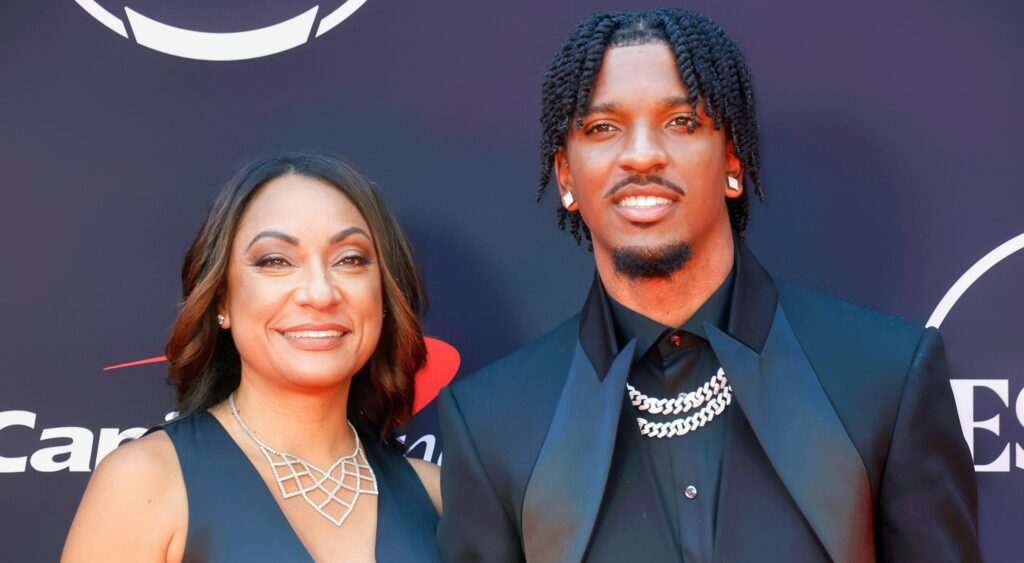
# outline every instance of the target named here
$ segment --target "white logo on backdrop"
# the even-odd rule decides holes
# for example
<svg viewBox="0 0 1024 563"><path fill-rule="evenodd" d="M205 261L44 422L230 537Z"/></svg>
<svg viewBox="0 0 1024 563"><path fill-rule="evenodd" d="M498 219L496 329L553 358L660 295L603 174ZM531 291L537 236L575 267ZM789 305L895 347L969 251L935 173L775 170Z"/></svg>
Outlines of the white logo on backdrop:
<svg viewBox="0 0 1024 563"><path fill-rule="evenodd" d="M172 26L152 19L125 6L125 11L127 22L98 4L96 0L75 0L84 10L105 26L127 39L129 26L138 44L163 53L191 59L214 61L226 61L252 59L279 53L306 43L316 21L319 5L292 18L267 27L239 32L221 33L200 32ZM363 5L368 0L347 0L335 10L320 18L314 37L319 37L345 20Z"/></svg>
<svg viewBox="0 0 1024 563"><path fill-rule="evenodd" d="M101 428L98 432L82 427L68 426L64 427L42 428L37 432L38 444L31 452L19 452L25 455L8 455L13 452L0 452L0 473L23 473L31 469L37 472L46 473L65 471L76 472L88 472L95 468L105 457L125 441L141 437L147 429L140 427L123 429L115 428ZM406 447L406 455L424 459L441 465L443 453L436 450L436 437L432 434L425 434ZM17 410L0 411L0 434L6 429L18 427L37 430L37 414L31 411ZM179 412L170 412L164 417L167 422L177 418ZM406 435L398 436L398 442L405 444Z"/></svg>
<svg viewBox="0 0 1024 563"><path fill-rule="evenodd" d="M123 441L140 437L145 431L144 427L130 428L123 430L116 428L101 428L97 435L92 430L82 427L67 426L63 427L42 428L38 435L40 447L29 455L9 456L0 455L0 473L24 473L29 466L37 472L55 472L59 471L88 472ZM0 431L10 427L37 428L37 414L31 411L12 410L0 412Z"/></svg>
<svg viewBox="0 0 1024 563"><path fill-rule="evenodd" d="M1010 403L1009 379L954 379L949 382L952 386L961 426L973 458L974 454L974 438L976 430L985 430L1000 436L1000 414L983 421L975 421L974 404L975 392L980 388L986 388L994 392L1007 408ZM938 328L958 301L977 280L1003 260L1024 248L1024 233L1000 245L980 259L963 274L949 290L935 309L928 321L927 326ZM977 472L1009 472L1011 468L1011 448L1008 442L998 457L992 462L974 466ZM1014 410L1019 423L1024 427L1024 388L1017 395ZM1020 444L1015 444L1015 466L1020 469L1024 469L1024 447Z"/></svg>

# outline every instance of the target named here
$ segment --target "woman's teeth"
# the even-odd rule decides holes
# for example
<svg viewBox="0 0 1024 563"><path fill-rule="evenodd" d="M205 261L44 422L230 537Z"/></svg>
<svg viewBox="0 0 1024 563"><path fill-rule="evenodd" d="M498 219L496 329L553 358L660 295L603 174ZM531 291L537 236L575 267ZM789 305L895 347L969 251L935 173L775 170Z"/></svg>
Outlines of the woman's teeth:
<svg viewBox="0 0 1024 563"><path fill-rule="evenodd" d="M307 330L303 331L283 332L284 336L291 338L323 338L340 337L342 336L342 332L336 330L316 331L311 331Z"/></svg>

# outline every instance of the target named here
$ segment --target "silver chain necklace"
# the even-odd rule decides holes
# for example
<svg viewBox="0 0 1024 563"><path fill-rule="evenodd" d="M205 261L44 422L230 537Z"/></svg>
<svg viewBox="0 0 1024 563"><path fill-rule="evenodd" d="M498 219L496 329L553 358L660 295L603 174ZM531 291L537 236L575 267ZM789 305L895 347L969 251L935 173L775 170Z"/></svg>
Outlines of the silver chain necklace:
<svg viewBox="0 0 1024 563"><path fill-rule="evenodd" d="M627 382L627 389L632 405L642 412L648 412L652 414L671 415L688 412L694 409L699 409L689 416L674 419L667 422L657 422L649 421L642 417L636 417L641 435L654 438L670 438L683 435L701 428L723 412L731 404L732 390L722 367L711 379L694 392L682 393L673 398L656 398L648 396L639 391L632 385Z"/></svg>
<svg viewBox="0 0 1024 563"><path fill-rule="evenodd" d="M232 394L228 397L233 416L241 428L258 446L270 465L283 498L287 499L299 495L321 515L337 526L341 526L352 511L362 494L377 495L378 491L376 477L363 452L358 434L349 421L348 425L355 438L356 446L353 452L341 457L325 470L297 456L273 449L257 437L240 417Z"/></svg>

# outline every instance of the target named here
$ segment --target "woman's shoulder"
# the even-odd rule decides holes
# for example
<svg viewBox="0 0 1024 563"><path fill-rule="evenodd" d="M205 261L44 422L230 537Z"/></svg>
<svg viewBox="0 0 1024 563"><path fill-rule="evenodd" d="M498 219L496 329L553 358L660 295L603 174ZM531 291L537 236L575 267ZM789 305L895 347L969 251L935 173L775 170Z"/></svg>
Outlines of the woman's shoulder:
<svg viewBox="0 0 1024 563"><path fill-rule="evenodd" d="M155 431L137 439L121 445L102 460L95 470L92 480L104 484L111 483L115 484L124 479L128 479L142 487L152 486L162 489L176 480L181 480L181 475L174 446L168 434L162 431Z"/></svg>
<svg viewBox="0 0 1024 563"><path fill-rule="evenodd" d="M442 505L440 485L440 467L428 461L413 457L407 457L406 459L418 476L439 515L442 511Z"/></svg>
<svg viewBox="0 0 1024 563"><path fill-rule="evenodd" d="M70 531L64 554L66 560L90 560L93 555L112 551L125 555L124 560L150 555L162 560L169 558L182 547L187 517L187 504L185 488L172 442L165 432L154 432L146 436L120 446L100 462L90 479ZM117 531L131 527L134 533L125 538ZM122 559L113 552L114 560Z"/></svg>
<svg viewBox="0 0 1024 563"><path fill-rule="evenodd" d="M174 446L167 433L158 431L121 445L99 463L91 478L83 502L83 506L90 494L103 504L103 509L108 511L124 509L128 517L134 511L144 518L149 512L156 520L169 513L176 503L185 508L186 491Z"/></svg>

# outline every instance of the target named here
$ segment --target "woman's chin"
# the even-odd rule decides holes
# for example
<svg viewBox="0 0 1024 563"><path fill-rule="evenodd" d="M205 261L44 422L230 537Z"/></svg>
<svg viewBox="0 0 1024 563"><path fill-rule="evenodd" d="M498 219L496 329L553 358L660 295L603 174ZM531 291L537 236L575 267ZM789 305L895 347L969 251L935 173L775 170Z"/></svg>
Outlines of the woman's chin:
<svg viewBox="0 0 1024 563"><path fill-rule="evenodd" d="M356 370L345 369L335 365L334 367L310 366L294 367L281 373L290 387L311 392L326 391L348 385Z"/></svg>

